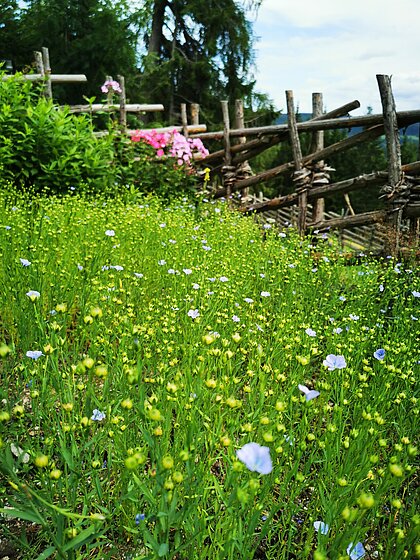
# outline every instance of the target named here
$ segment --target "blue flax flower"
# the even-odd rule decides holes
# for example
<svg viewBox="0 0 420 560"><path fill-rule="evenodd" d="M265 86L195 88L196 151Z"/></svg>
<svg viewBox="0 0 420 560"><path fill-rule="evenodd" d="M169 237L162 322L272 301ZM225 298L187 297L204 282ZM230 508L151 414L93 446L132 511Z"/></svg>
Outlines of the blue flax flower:
<svg viewBox="0 0 420 560"><path fill-rule="evenodd" d="M366 552L362 543L360 542L359 542L355 544L354 543L350 543L346 550L347 554L348 554L351 560L358 560L364 557L366 553Z"/></svg>
<svg viewBox="0 0 420 560"><path fill-rule="evenodd" d="M250 471L257 472L261 474L269 474L273 468L269 447L261 446L257 443L251 442L246 444L240 449L235 452L238 458Z"/></svg>
<svg viewBox="0 0 420 560"><path fill-rule="evenodd" d="M135 524L137 525L141 524L139 523L145 519L145 514L141 513L137 513L135 517Z"/></svg>
<svg viewBox="0 0 420 560"><path fill-rule="evenodd" d="M343 369L347 366L344 356L340 355L336 355L330 354L331 355L327 355L326 359L323 361L323 365L327 367L329 371L332 371L336 369Z"/></svg>
<svg viewBox="0 0 420 560"><path fill-rule="evenodd" d="M303 392L305 395L306 401L309 401L319 396L320 394L319 392L315 390L311 390L305 386L299 384L298 386L299 390Z"/></svg>
<svg viewBox="0 0 420 560"><path fill-rule="evenodd" d="M376 359L382 361L384 358L386 353L384 349L380 348L376 350L373 355Z"/></svg>
<svg viewBox="0 0 420 560"><path fill-rule="evenodd" d="M104 413L97 409L94 409L93 412L91 419L92 421L96 421L99 422L105 419L106 416L105 413Z"/></svg>
<svg viewBox="0 0 420 560"><path fill-rule="evenodd" d="M316 531L324 535L327 535L329 531L329 525L325 523L322 521L315 521L313 524L314 527Z"/></svg>

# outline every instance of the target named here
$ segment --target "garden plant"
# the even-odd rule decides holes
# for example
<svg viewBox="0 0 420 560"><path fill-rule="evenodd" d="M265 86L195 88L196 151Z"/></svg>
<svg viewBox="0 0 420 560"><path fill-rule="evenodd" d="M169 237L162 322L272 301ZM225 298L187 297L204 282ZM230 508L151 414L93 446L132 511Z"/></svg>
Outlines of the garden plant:
<svg viewBox="0 0 420 560"><path fill-rule="evenodd" d="M352 267L339 255L333 235L316 234L302 241L292 228L261 227L250 217L238 216L224 201L216 204L200 199L165 202L128 191L122 196L89 198L74 190L61 197L34 195L4 184L0 196L0 545L22 559L195 559L294 559L335 560L420 558L418 505L419 361L420 282L414 264L389 258L374 260L363 254Z"/></svg>

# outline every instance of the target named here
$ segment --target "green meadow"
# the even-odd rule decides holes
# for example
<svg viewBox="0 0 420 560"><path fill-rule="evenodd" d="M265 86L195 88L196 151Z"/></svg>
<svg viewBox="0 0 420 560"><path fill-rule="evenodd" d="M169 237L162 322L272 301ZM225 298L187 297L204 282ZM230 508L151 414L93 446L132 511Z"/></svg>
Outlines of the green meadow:
<svg viewBox="0 0 420 560"><path fill-rule="evenodd" d="M61 197L25 196L3 190L0 194L0 550L21 559L230 560L273 559L392 560L420 558L419 485L418 481L420 280L414 263L360 256L352 264L339 254L334 235L316 234L302 241L293 229L262 228L250 217L240 216L223 203L181 201L166 205L150 197L86 198L74 193Z"/></svg>

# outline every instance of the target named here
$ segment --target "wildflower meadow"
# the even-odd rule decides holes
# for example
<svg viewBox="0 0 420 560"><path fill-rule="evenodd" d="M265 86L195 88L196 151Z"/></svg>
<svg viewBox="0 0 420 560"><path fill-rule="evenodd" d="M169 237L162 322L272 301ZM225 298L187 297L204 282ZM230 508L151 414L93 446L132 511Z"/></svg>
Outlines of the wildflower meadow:
<svg viewBox="0 0 420 560"><path fill-rule="evenodd" d="M211 560L291 559L338 560L420 558L420 523L418 486L420 279L414 263L361 255L351 265L339 254L333 235L314 235L302 240L293 229L262 228L252 218L236 214L226 203L183 200L166 205L155 199L129 195L111 199L81 197L76 189L63 197L28 196L4 189L0 194L0 553L28 560L146 559Z"/></svg>

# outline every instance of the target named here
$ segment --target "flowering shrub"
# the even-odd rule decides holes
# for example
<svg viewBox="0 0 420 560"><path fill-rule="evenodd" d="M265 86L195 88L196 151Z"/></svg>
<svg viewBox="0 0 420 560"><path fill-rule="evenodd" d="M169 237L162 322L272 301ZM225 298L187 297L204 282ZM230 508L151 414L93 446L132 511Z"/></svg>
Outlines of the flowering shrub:
<svg viewBox="0 0 420 560"><path fill-rule="evenodd" d="M133 142L138 142L142 141L153 147L156 151L156 157L162 157L166 155L176 159L178 166L186 165L190 166L195 157L203 157L207 156L209 152L204 146L201 140L197 138L195 139L187 138L175 130L168 132L159 132L155 130L136 130L131 138Z"/></svg>

